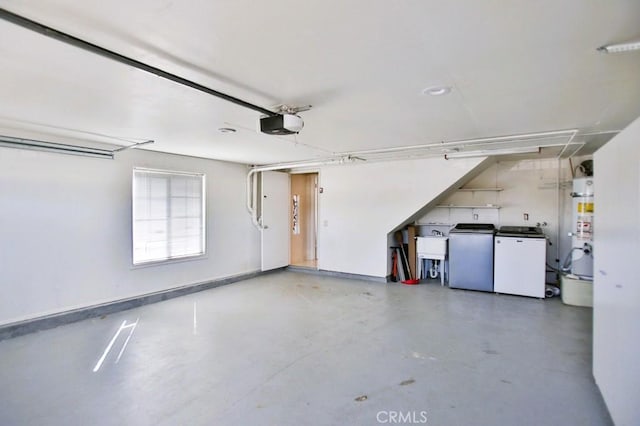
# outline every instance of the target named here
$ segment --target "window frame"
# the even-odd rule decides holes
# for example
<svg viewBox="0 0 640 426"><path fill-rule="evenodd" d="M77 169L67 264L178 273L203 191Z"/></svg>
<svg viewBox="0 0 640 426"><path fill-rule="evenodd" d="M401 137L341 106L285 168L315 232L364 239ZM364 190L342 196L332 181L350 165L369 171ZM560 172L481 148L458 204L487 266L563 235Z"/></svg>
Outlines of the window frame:
<svg viewBox="0 0 640 426"><path fill-rule="evenodd" d="M197 260L207 258L207 249L208 245L207 230L207 205L206 174L201 172L178 171L174 170L160 169L140 167L133 167L131 185L131 228L130 232L131 240L131 263L133 268L188 261ZM197 177L201 179L201 204L202 210L201 215L201 241L202 251L198 253L140 261L135 262L135 232L136 228L135 205L137 196L136 191L136 172L174 176L180 176ZM171 197L170 191L166 197L167 205ZM171 180L169 177L168 181L170 184ZM172 219L169 216L167 220ZM169 242L169 236L166 241Z"/></svg>

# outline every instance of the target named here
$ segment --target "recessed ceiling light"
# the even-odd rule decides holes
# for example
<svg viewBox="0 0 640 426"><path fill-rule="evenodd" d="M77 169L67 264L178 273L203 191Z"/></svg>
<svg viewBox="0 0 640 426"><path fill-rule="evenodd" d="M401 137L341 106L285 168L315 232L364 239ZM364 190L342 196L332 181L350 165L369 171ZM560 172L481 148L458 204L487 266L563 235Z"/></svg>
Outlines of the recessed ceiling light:
<svg viewBox="0 0 640 426"><path fill-rule="evenodd" d="M433 96L439 96L447 94L451 92L451 87L449 86L432 86L434 87L425 88L422 92L423 94L427 94Z"/></svg>
<svg viewBox="0 0 640 426"><path fill-rule="evenodd" d="M236 131L236 129L235 128L227 127L222 127L218 129L219 132L224 133L235 133Z"/></svg>

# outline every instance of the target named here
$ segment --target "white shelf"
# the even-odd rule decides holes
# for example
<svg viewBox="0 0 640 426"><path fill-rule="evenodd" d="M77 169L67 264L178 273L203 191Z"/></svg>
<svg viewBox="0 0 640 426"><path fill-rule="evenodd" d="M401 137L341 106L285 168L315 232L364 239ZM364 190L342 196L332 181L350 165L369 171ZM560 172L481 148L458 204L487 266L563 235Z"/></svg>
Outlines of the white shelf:
<svg viewBox="0 0 640 426"><path fill-rule="evenodd" d="M502 191L505 189L503 188L495 187L493 188L459 188L458 191L465 192L478 192L482 191L489 192L497 192Z"/></svg>
<svg viewBox="0 0 640 426"><path fill-rule="evenodd" d="M502 206L494 205L489 206L485 205L438 205L437 208L469 209L500 209L501 207Z"/></svg>

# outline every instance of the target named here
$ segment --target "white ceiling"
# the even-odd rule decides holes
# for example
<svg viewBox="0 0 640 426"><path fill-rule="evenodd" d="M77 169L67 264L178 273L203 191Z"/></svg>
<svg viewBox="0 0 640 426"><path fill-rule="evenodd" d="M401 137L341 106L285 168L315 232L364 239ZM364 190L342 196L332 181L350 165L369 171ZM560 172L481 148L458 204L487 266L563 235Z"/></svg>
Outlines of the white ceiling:
<svg viewBox="0 0 640 426"><path fill-rule="evenodd" d="M269 108L282 103L296 105L313 104L313 110L302 113L306 126L298 136L276 137L256 133L258 113L62 43L0 20L0 134L53 140L128 141L155 139L149 149L239 162L260 164L326 157L334 153L524 133L579 129L574 141L588 143L579 153L590 153L615 133L588 134L620 130L640 115L640 51L619 55L598 53L595 49L603 44L640 39L640 2L634 0L449 1L445 0L385 1L381 0L317 1L194 0L181 2L166 0L83 0L0 0L0 7L230 95ZM421 94L424 87L446 85L454 88L448 96L433 97ZM221 134L219 127L237 127L236 134Z"/></svg>

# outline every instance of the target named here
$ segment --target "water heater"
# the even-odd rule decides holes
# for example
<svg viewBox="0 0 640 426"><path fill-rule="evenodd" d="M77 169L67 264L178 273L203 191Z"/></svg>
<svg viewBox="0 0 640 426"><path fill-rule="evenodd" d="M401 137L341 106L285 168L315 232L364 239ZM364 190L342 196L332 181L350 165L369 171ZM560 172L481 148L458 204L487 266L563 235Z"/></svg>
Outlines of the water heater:
<svg viewBox="0 0 640 426"><path fill-rule="evenodd" d="M573 201L573 207L572 222L574 228L572 232L572 252L571 273L580 277L589 278L593 278L593 248L594 190L594 180L593 176L574 178L572 195Z"/></svg>

